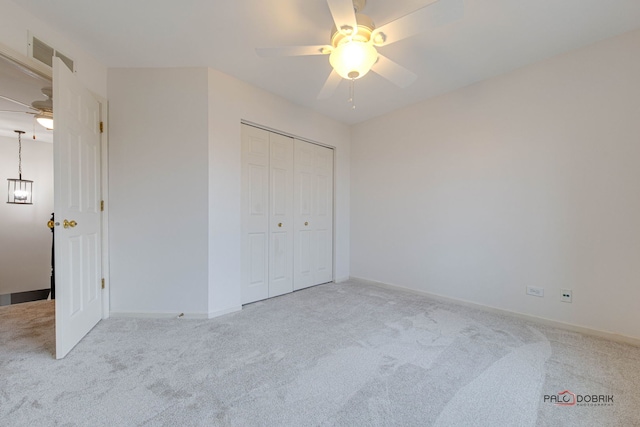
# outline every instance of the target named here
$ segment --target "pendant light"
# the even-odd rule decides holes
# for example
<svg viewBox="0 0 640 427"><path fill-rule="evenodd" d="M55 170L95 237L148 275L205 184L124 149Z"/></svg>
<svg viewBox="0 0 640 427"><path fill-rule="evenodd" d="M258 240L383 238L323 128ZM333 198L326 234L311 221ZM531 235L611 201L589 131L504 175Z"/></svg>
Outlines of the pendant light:
<svg viewBox="0 0 640 427"><path fill-rule="evenodd" d="M33 181L22 179L22 168L21 164L22 158L22 151L21 136L26 132L19 130L14 130L18 135L19 150L18 153L18 165L19 179L7 179L8 183L8 196L7 203L12 204L32 204L32 193Z"/></svg>

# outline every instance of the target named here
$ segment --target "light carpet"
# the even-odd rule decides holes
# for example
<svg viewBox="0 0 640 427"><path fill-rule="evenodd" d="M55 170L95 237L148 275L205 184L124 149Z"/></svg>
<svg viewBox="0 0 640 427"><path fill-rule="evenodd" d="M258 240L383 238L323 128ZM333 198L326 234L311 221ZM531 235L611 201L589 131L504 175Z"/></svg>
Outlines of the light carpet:
<svg viewBox="0 0 640 427"><path fill-rule="evenodd" d="M640 426L640 348L451 303L435 301L424 296L356 281L340 284L328 284L246 306L242 311L211 320L163 319L111 319L100 322L64 360L54 361L54 311L52 302L35 302L0 308L0 426L478 426ZM613 404L560 406L544 401L544 395L555 395L567 389L579 396L592 395L613 396Z"/></svg>

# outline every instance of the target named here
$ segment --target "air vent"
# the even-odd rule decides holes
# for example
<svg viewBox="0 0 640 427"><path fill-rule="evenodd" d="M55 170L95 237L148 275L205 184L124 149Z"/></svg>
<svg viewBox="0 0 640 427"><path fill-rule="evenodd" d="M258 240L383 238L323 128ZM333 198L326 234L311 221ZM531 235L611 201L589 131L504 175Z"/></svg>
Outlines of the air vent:
<svg viewBox="0 0 640 427"><path fill-rule="evenodd" d="M53 57L59 57L72 72L74 71L74 61L67 56L61 53L41 40L30 34L29 41L29 56L37 60L50 67L52 67Z"/></svg>

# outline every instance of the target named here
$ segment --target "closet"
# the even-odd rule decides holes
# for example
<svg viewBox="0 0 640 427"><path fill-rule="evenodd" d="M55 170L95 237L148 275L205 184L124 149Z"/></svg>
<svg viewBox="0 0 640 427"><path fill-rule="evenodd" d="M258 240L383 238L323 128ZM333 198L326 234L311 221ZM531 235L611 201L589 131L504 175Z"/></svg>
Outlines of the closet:
<svg viewBox="0 0 640 427"><path fill-rule="evenodd" d="M333 280L333 153L332 149L248 125L242 125L242 304L248 303L280 295Z"/></svg>

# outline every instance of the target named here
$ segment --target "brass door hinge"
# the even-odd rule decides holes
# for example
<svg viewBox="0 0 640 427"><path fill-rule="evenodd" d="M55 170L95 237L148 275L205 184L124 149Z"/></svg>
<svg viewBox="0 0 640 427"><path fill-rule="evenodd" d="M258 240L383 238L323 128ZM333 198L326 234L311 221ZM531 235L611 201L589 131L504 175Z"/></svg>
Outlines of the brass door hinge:
<svg viewBox="0 0 640 427"><path fill-rule="evenodd" d="M101 280L101 289L105 289L105 280L103 277Z"/></svg>
<svg viewBox="0 0 640 427"><path fill-rule="evenodd" d="M103 211L104 211L104 200L101 200L100 205L100 210Z"/></svg>
<svg viewBox="0 0 640 427"><path fill-rule="evenodd" d="M102 121L99 122L99 127L100 133L103 133L104 131L104 125Z"/></svg>

